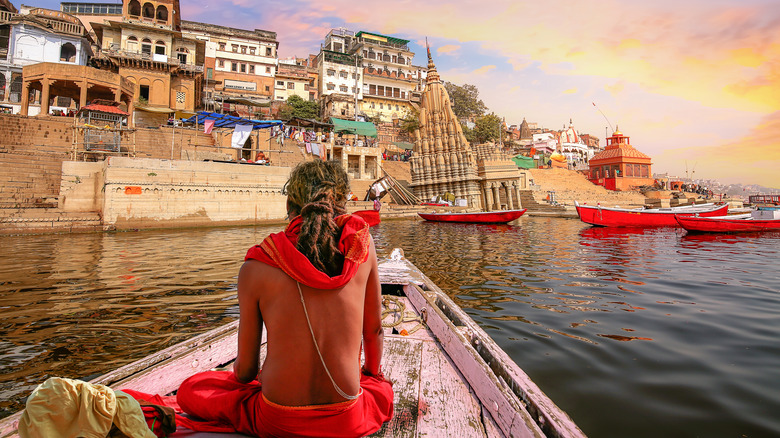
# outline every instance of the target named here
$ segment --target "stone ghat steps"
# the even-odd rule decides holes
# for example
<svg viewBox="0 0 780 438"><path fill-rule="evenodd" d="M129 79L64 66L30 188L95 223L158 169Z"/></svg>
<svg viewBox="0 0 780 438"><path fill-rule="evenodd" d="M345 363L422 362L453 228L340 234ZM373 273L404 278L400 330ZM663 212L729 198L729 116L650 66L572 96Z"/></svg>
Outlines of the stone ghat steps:
<svg viewBox="0 0 780 438"><path fill-rule="evenodd" d="M540 188L534 191L533 195L536 202L544 204L549 191L555 191L555 202L573 208L575 201L592 205L599 204L611 206L632 207L645 205L646 197L640 193L631 191L623 192L611 191L592 183L582 174L576 171L559 168L551 169L529 169L536 185Z"/></svg>
<svg viewBox="0 0 780 438"><path fill-rule="evenodd" d="M0 234L11 234L22 233L27 234L61 232L72 232L77 231L82 232L103 230L102 219L99 213L81 212L77 213L60 211L53 208L25 209L9 209L0 208Z"/></svg>
<svg viewBox="0 0 780 438"><path fill-rule="evenodd" d="M520 190L520 199L522 207L535 212L541 212L558 213L567 211L566 207L561 205L553 205L542 200L541 199L537 200L537 193L530 190Z"/></svg>
<svg viewBox="0 0 780 438"><path fill-rule="evenodd" d="M60 186L62 154L34 154L0 153L0 208L13 208L19 206L25 206L33 208L56 206Z"/></svg>

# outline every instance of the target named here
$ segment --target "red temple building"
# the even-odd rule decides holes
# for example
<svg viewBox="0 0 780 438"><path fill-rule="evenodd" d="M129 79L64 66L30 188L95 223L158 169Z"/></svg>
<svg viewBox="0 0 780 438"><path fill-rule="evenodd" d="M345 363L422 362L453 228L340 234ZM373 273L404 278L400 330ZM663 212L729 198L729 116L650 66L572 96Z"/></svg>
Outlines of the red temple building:
<svg viewBox="0 0 780 438"><path fill-rule="evenodd" d="M589 180L595 184L600 185L610 190L627 191L643 185L652 185L654 181L652 177L651 164L651 158L630 145L629 136L625 136L617 129L611 137L607 138L607 144L604 150L598 153L589 160Z"/></svg>

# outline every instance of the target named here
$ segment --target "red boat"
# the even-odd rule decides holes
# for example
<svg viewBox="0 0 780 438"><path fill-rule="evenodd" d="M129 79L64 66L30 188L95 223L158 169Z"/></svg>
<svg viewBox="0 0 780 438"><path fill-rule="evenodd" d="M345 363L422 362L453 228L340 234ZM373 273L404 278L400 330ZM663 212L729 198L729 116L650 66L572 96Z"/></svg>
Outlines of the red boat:
<svg viewBox="0 0 780 438"><path fill-rule="evenodd" d="M679 226L674 216L691 216L696 215L704 217L727 215L728 205L702 204L697 205L667 208L650 209L640 208L636 209L614 208L595 206L581 205L575 201L575 206L580 219L584 222L593 225L619 227L644 227L667 226L675 227Z"/></svg>
<svg viewBox="0 0 780 438"><path fill-rule="evenodd" d="M776 231L780 231L780 218L771 218L772 214L766 215L762 215L760 211L739 215L712 217L676 217L677 223L689 232L709 232L724 233L747 232ZM762 216L770 217L763 220Z"/></svg>
<svg viewBox="0 0 780 438"><path fill-rule="evenodd" d="M419 216L428 221L468 223L494 224L499 223L507 223L521 217L526 211L526 209L508 210L484 212L458 213L418 213Z"/></svg>

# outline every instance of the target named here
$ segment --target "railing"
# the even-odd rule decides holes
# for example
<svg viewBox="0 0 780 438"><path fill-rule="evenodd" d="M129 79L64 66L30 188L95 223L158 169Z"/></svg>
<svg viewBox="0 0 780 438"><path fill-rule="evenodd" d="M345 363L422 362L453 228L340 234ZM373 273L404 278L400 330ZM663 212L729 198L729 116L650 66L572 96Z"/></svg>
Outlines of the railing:
<svg viewBox="0 0 780 438"><path fill-rule="evenodd" d="M35 15L35 18L42 21L50 26L55 31L80 36L84 34L84 27L80 25L46 18L41 16ZM5 11L0 11L0 23L10 21L21 16L21 14Z"/></svg>
<svg viewBox="0 0 780 438"><path fill-rule="evenodd" d="M355 41L365 44L370 44L400 50L409 51L408 45L402 44L397 44L388 42L384 42L373 39L359 38L355 38Z"/></svg>
<svg viewBox="0 0 780 438"><path fill-rule="evenodd" d="M150 53L138 52L119 49L114 48L116 45L112 44L111 48L102 50L100 54L110 55L134 59L165 63L174 66L178 66L180 69L195 72L203 72L204 70L203 66L199 65L183 63L181 61L178 57L171 57L164 55L157 55ZM166 60L159 59L159 57L164 57ZM154 58L158 56L158 60Z"/></svg>

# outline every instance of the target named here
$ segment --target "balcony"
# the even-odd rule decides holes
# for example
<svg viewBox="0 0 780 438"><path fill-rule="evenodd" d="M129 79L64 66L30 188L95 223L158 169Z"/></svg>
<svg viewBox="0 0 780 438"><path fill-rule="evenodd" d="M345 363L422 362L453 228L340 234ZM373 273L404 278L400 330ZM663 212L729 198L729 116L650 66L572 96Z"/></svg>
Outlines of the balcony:
<svg viewBox="0 0 780 438"><path fill-rule="evenodd" d="M155 54L119 49L117 44L113 44L109 49L103 49L100 53L98 57L114 57L163 63L173 67L177 67L182 70L197 73L201 73L205 70L202 65L198 65L182 63L177 57L171 57L164 55Z"/></svg>

